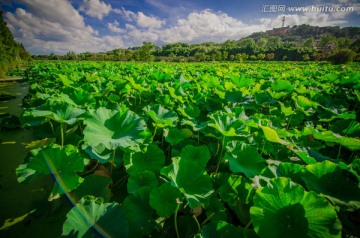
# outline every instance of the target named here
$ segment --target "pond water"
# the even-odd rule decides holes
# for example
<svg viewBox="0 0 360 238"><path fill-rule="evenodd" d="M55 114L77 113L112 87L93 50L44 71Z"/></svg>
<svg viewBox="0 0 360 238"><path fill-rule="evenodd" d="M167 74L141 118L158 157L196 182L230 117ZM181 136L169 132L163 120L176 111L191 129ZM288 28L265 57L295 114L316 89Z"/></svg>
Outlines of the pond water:
<svg viewBox="0 0 360 238"><path fill-rule="evenodd" d="M69 207L64 201L48 202L47 199L54 183L50 177L36 177L28 184L18 184L17 177L15 171L18 166L23 163L29 151L25 148L26 144L32 141L32 131L25 129L15 129L17 130L0 131L0 237L57 237L61 235L65 215ZM28 84L23 82L0 82L0 93L12 93L17 98L0 102L0 120L2 120L4 114L20 116L23 110L21 106L22 98L28 93Z"/></svg>

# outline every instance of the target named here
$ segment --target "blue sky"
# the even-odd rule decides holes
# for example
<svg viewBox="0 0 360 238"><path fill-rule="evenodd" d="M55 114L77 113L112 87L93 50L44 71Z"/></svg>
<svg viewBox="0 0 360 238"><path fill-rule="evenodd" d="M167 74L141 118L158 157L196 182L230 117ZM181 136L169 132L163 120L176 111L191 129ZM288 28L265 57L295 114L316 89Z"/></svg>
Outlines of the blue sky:
<svg viewBox="0 0 360 238"><path fill-rule="evenodd" d="M149 41L159 45L178 42L198 43L208 41L222 42L229 39L234 40L247 36L254 32L264 31L281 26L281 18L285 16L285 26L291 26L305 24L320 26L360 26L360 3L356 0L318 0L312 1L304 0L300 2L293 0L259 0L255 1L233 0L224 0L220 1L210 0L200 0L196 1L184 0L2 0L0 4L9 28L13 33L17 41L22 42L28 51L34 54L48 54L52 52L59 54L63 54L69 51L79 52L97 52L106 51L116 48L124 48L141 45L143 41ZM291 7L307 7L296 11Z"/></svg>

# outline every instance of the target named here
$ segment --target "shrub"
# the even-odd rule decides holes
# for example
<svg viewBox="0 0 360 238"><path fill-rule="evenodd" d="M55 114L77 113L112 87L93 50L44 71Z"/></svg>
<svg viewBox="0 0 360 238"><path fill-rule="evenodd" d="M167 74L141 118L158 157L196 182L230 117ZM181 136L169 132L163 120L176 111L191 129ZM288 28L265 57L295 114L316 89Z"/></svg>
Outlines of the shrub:
<svg viewBox="0 0 360 238"><path fill-rule="evenodd" d="M348 49L343 49L329 56L328 60L332 62L334 64L345 64L345 63L353 61L354 58L356 54L352 50Z"/></svg>

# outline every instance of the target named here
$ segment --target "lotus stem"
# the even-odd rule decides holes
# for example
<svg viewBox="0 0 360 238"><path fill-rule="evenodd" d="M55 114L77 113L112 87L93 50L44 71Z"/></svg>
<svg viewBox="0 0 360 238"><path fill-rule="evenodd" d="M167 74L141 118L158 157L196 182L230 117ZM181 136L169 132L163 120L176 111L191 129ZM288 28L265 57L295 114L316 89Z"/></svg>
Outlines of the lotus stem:
<svg viewBox="0 0 360 238"><path fill-rule="evenodd" d="M206 222L208 222L215 214L215 212L214 212L208 216L201 224L202 225L206 224Z"/></svg>
<svg viewBox="0 0 360 238"><path fill-rule="evenodd" d="M99 163L99 161L97 161L95 165L96 166L92 166L94 167L92 168L88 171L87 171L82 174L80 174L80 176L84 176L93 172L97 167Z"/></svg>
<svg viewBox="0 0 360 238"><path fill-rule="evenodd" d="M338 153L337 158L338 160L340 158L342 145L339 145Z"/></svg>
<svg viewBox="0 0 360 238"><path fill-rule="evenodd" d="M250 227L252 223L251 219L247 224L244 229L246 229Z"/></svg>
<svg viewBox="0 0 360 238"><path fill-rule="evenodd" d="M61 147L65 146L64 145L64 132L63 123L60 124L61 134Z"/></svg>
<svg viewBox="0 0 360 238"><path fill-rule="evenodd" d="M175 212L174 219L174 224L176 233L176 237L179 238L180 238L179 231L178 233L177 218L177 214L181 204L182 204L182 201L181 203L177 197L176 201L177 205Z"/></svg>
<svg viewBox="0 0 360 238"><path fill-rule="evenodd" d="M110 175L111 175L113 170L115 157L116 150L113 150L112 157L110 164L111 164L110 171Z"/></svg>
<svg viewBox="0 0 360 238"><path fill-rule="evenodd" d="M51 120L49 120L49 123L51 127L53 135L55 136L55 133L53 125L51 122Z"/></svg>
<svg viewBox="0 0 360 238"><path fill-rule="evenodd" d="M286 129L288 130L293 116L293 113L290 117L290 118L288 122L287 128Z"/></svg>
<svg viewBox="0 0 360 238"><path fill-rule="evenodd" d="M198 230L197 234L199 234L201 231L200 225L198 220L197 219L195 215L192 215L192 216L196 223L198 228Z"/></svg>
<svg viewBox="0 0 360 238"><path fill-rule="evenodd" d="M215 174L217 174L220 164L223 160L223 156L225 144L225 136L223 136L222 141L222 143L220 155L218 160L216 169Z"/></svg>
<svg viewBox="0 0 360 238"><path fill-rule="evenodd" d="M157 124L155 127L154 133L152 139L154 140L157 130Z"/></svg>

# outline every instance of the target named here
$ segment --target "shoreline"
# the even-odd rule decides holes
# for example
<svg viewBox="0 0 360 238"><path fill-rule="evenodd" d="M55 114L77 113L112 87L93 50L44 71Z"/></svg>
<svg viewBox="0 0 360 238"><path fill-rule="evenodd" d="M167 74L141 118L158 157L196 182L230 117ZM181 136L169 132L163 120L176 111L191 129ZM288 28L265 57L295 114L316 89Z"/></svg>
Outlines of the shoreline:
<svg viewBox="0 0 360 238"><path fill-rule="evenodd" d="M24 78L20 77L15 77L17 78L6 78L4 79L0 78L0 83L3 82L9 82L16 81L20 81Z"/></svg>

